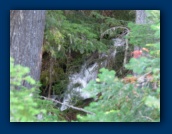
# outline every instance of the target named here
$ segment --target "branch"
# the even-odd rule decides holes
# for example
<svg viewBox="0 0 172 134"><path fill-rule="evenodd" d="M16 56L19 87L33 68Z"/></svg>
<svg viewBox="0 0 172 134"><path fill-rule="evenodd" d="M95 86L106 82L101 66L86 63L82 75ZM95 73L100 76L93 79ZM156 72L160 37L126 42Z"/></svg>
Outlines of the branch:
<svg viewBox="0 0 172 134"><path fill-rule="evenodd" d="M73 109L80 111L82 111L89 114L95 115L95 113L85 110L81 108L75 107L67 104L61 103L61 102L54 99L52 99L42 96L39 97L46 99L44 100L50 100L56 103L63 105L65 105Z"/></svg>
<svg viewBox="0 0 172 134"><path fill-rule="evenodd" d="M117 29L121 28L127 30L127 34L131 31L126 27L120 26L116 26L118 27L113 27L108 29L101 34L100 39L102 39L104 35L108 33L110 31L114 30L115 31Z"/></svg>
<svg viewBox="0 0 172 134"><path fill-rule="evenodd" d="M102 33L100 39L102 39L104 35L108 33L109 32L114 30L115 31L117 29L121 28L127 30L127 34L125 35L128 35L130 31L127 27L119 26L115 27L113 27L108 29ZM123 67L127 62L127 58L129 45L128 44L128 40L126 37L125 42L126 42L125 53L123 64Z"/></svg>

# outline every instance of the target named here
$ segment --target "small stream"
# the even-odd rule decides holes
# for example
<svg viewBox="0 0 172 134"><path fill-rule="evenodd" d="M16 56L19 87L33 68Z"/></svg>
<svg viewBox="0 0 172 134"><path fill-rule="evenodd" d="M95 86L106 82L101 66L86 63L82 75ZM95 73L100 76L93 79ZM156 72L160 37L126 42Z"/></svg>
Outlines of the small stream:
<svg viewBox="0 0 172 134"><path fill-rule="evenodd" d="M68 108L65 104L71 105L75 105L76 104L78 100L84 100L90 98L90 96L89 92L83 91L81 90L86 87L90 80L94 80L97 78L98 70L103 67L106 67L111 61L115 60L115 58L118 52L117 49L119 47L124 47L125 45L125 40L120 38L115 38L117 39L112 39L113 43L113 45L110 50L106 53L102 53L98 55L99 59L100 60L95 61L94 63L90 64L90 59L87 60L81 67L80 71L77 73L76 73L69 75L69 84L68 84L66 92L64 93L63 102L64 106L63 104L60 108L61 112L62 111L66 110Z"/></svg>

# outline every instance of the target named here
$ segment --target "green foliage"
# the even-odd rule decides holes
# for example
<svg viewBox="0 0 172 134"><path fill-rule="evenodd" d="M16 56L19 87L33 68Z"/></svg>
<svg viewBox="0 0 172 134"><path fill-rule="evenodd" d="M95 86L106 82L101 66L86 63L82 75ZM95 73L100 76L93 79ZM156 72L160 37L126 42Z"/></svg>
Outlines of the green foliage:
<svg viewBox="0 0 172 134"><path fill-rule="evenodd" d="M140 25L133 23L129 23L128 26L131 30L132 29L129 36L130 42L132 44L137 46L144 47L146 43L147 44L150 43L148 44L156 43L160 37L160 12L157 10L153 10L151 11L147 11L147 24L138 24Z"/></svg>
<svg viewBox="0 0 172 134"><path fill-rule="evenodd" d="M58 110L54 108L54 104L50 101L40 99L39 92L40 94L39 88L38 90L39 85L35 82L35 80L28 75L29 73L29 68L18 65L14 65L14 61L11 57L10 60L10 121L13 122L28 122L55 121L59 120L58 117L59 112ZM23 86L22 85L23 81L24 81L32 85L33 86L29 89ZM39 120L38 115L42 115L42 119L40 119ZM51 114L49 113L53 113L53 115Z"/></svg>
<svg viewBox="0 0 172 134"><path fill-rule="evenodd" d="M131 40L129 40L131 44L142 47L146 45L144 44L151 43L154 41L154 37L153 34L154 36L154 31L150 29L150 25L148 24L140 25L136 25L136 24L131 22L131 23L128 24L128 26L131 30L132 29L130 33L129 38Z"/></svg>
<svg viewBox="0 0 172 134"><path fill-rule="evenodd" d="M144 47L148 48L149 52L149 56L142 57L138 59L132 58L129 63L130 64L125 65L126 68L132 70L133 70L133 72L138 74L142 74L146 73L151 72L153 73L154 81L159 81L160 77L160 24L159 15L160 17L159 11L155 10L148 12L149 17L148 18L151 23L148 23L148 25L144 25L152 31L152 36L149 36L149 34L145 32L146 33L142 33L138 35L140 36L139 38L135 37L139 34L134 34L136 35L133 39L133 37L130 38L136 41L134 42L141 42L137 44L143 44L142 47ZM141 40L143 40L144 37L148 37L144 40L146 40L146 42ZM134 29L135 31L135 27L133 27L132 30ZM150 42L150 38L154 40L152 40ZM140 33L139 30L138 32ZM152 15L153 13L153 17ZM142 37L143 34L143 38Z"/></svg>
<svg viewBox="0 0 172 134"><path fill-rule="evenodd" d="M21 65L16 65L14 68L14 61L11 57L10 59L10 82L11 88L14 88L14 86L21 86L21 81L24 80L30 84L35 84L35 82L30 76L26 76L24 75L29 73L29 68L20 66ZM16 74L17 72L17 76L16 78Z"/></svg>
<svg viewBox="0 0 172 134"><path fill-rule="evenodd" d="M73 73L73 72L78 70L85 59L95 52L103 52L107 51L109 47L111 47L112 41L111 43L111 39L121 34L121 29L116 29L118 30L113 31L108 35L109 37L100 38L102 32L103 32L111 27L116 26L123 25L127 26L127 21L123 20L118 20L113 16L114 14L120 19L125 18L122 16L130 16L128 11L120 11L120 13L111 10L105 11L108 14L102 14L102 11L96 10L88 10L90 11L84 10L48 10L46 18L46 25L44 35L43 55L45 52L49 56L45 57L43 56L43 68L41 76L42 88L43 92L44 90L50 83L49 73L49 69L50 59L53 59L53 63L52 76L51 83L53 83L52 88L57 93L61 93L65 90L67 82L58 82L67 79L67 77L62 79L61 77L65 76L65 74ZM61 63L66 65L66 69L63 76L59 74L61 74L58 70L57 72L55 68L62 69Z"/></svg>
<svg viewBox="0 0 172 134"><path fill-rule="evenodd" d="M81 18L77 18L77 20L74 19L76 19L75 16L73 15L70 19L71 13L66 17L63 11L48 11L47 18L47 24L45 32L45 40L46 38L45 47L44 45L45 50L50 52L51 53L53 57L55 57L60 58L58 57L64 58L65 54L66 53L72 50L74 51L78 51L82 54L84 53L88 53L93 52L99 49L101 51L106 50L106 45L96 39L100 37L98 36L92 28L91 26L92 24L87 23L87 24L82 21L77 21L78 20L82 20L82 19L86 20L81 16L78 16Z"/></svg>
<svg viewBox="0 0 172 134"><path fill-rule="evenodd" d="M140 59L136 59L132 58L130 61L130 63L125 66L126 68L131 69L136 73L138 74L142 74L150 72L152 72L153 76L153 81L154 83L158 83L157 92L157 96L153 95L148 95L145 100L145 104L150 107L158 109L160 112L160 13L158 10L155 10L151 11L147 11L149 25L147 26L146 24L146 27L150 29L152 36L146 32L139 35L143 36L141 35L147 36L146 40L148 40L145 42L141 40L137 40L139 39L135 37L135 40L139 42L144 44L144 46L148 48L150 50L149 55L149 57L141 57ZM149 39L150 38L152 39Z"/></svg>
<svg viewBox="0 0 172 134"><path fill-rule="evenodd" d="M132 58L129 63L130 64L125 65L126 68L132 70L133 70L134 73L141 74L147 73L151 71L154 71L156 67L157 71L158 71L160 66L160 59L156 58L157 59L153 59L149 58L151 59L144 57L142 57L138 59L134 58Z"/></svg>
<svg viewBox="0 0 172 134"><path fill-rule="evenodd" d="M41 110L37 108L38 105L34 100L32 96L33 96L33 92L35 91L32 90L23 89L21 90L11 90L10 93L10 121L13 122L31 122L38 121L37 117L35 116L41 112L45 114L46 110L43 109Z"/></svg>
<svg viewBox="0 0 172 134"><path fill-rule="evenodd" d="M148 18L150 23L146 25L141 25L129 24L131 32L130 37L129 35L130 42L138 46L145 47L149 50L149 54L140 58L136 59L137 58L132 58L127 65L125 65L126 68L131 70L139 76L143 76L147 73L152 73L151 77L153 78L150 82L156 83L156 90L146 85L139 88L136 83L123 83L119 78L115 77L115 71L110 71L104 68L101 69L96 81L91 81L85 89L87 91L91 92L92 96L95 100L89 106L84 109L95 113L95 115L88 115L84 116L80 115L77 115L78 121L99 122L155 122L160 121L160 27L159 12L153 11L148 14L150 15Z"/></svg>
<svg viewBox="0 0 172 134"><path fill-rule="evenodd" d="M153 96L147 96L146 101L145 99L145 103L147 106L157 108L160 112L160 100Z"/></svg>
<svg viewBox="0 0 172 134"><path fill-rule="evenodd" d="M107 50L108 46L104 40L99 39L102 32L103 32L111 27L119 26L121 25L126 26L129 19L128 16L132 18L134 16L128 11L120 11L116 12L112 10L106 11L108 15L104 15L103 16L102 11L96 10L90 10L88 14L86 10L71 10L67 11L67 10L64 11L60 10L54 11L50 10L47 14L45 34L45 37L44 50L50 52L53 57L60 58L67 58L65 54L72 51L76 51L81 53L81 54L94 52L97 50L101 52ZM111 34L110 37L113 38L118 35L121 31L117 30ZM117 18L121 19L126 17L127 20L120 20L116 19ZM113 16L114 13L117 17Z"/></svg>
<svg viewBox="0 0 172 134"><path fill-rule="evenodd" d="M158 106L158 102L157 98L153 98L155 103L157 104L150 104L149 100L153 100L147 95L156 95L159 93L155 92L154 92L147 88L146 87L142 89L138 88L137 88L132 84L125 84L119 79L115 77L115 73L114 71L110 71L104 68L102 68L99 75L97 80L95 81L90 82L85 90L91 92L91 93L97 102L93 102L87 107L85 109L92 112L96 114L97 115L90 115L84 116L78 115L78 121L101 122L141 122L154 121L158 121L159 119L159 111L156 111L160 109L156 106ZM100 92L102 96L97 96Z"/></svg>

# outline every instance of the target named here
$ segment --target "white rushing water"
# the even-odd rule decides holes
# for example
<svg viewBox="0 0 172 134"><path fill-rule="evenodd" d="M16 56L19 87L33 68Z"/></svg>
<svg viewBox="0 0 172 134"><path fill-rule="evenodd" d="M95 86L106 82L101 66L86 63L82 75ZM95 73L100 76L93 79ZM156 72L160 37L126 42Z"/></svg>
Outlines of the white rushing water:
<svg viewBox="0 0 172 134"><path fill-rule="evenodd" d="M95 63L91 65L86 65L88 64L87 61L83 64L79 72L80 73L75 73L69 76L69 83L66 91L64 95L63 102L64 106L63 104L60 109L62 111L67 109L68 108L65 104L69 105L73 105L76 103L77 99L83 100L89 98L90 98L90 96L89 92L82 91L82 89L86 87L86 86L90 80L95 80L97 77L98 69L101 67L106 67L107 63L107 59L109 58L114 59L116 55L117 51L116 50L117 47L123 46L125 45L125 41L123 39L117 38L118 39L113 39L114 45L114 46L111 51L110 49L110 54L104 54L106 53L99 54L99 58L102 59L101 63L95 62ZM74 98L76 98L76 102L75 100Z"/></svg>
<svg viewBox="0 0 172 134"><path fill-rule="evenodd" d="M99 64L95 63L93 65L87 68L86 69L86 64L82 65L82 67L79 73L76 73L69 76L69 84L67 88L67 90L64 96L63 103L66 104L71 104L74 97L77 98L77 97L81 99L85 99L90 98L90 94L87 92L83 92L82 89L85 88L89 81L93 79L96 79L97 75L97 69L98 65ZM62 105L60 109L62 111L68 108L67 107L66 105ZM73 103L75 103L74 101Z"/></svg>

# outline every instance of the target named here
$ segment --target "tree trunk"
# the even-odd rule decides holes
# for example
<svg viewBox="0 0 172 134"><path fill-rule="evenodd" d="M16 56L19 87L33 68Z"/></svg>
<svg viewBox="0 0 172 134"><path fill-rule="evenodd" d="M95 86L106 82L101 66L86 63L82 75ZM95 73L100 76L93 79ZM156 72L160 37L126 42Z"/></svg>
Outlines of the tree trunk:
<svg viewBox="0 0 172 134"><path fill-rule="evenodd" d="M136 18L135 23L139 25L140 24L145 24L146 22L146 14L145 10L136 10ZM134 46L134 51L135 51L142 49L138 46ZM135 73L132 74L135 76L137 76L137 74Z"/></svg>
<svg viewBox="0 0 172 134"><path fill-rule="evenodd" d="M136 24L140 25L138 24L145 24L146 22L146 14L145 10L136 10L136 22L135 20ZM136 47L135 45L134 50L139 50L140 49L137 45Z"/></svg>
<svg viewBox="0 0 172 134"><path fill-rule="evenodd" d="M41 64L42 58L42 47L44 34L45 20L45 10L11 10L10 13L10 56L14 58L15 62L15 64L19 64L30 68L30 76L36 80L40 79ZM24 86L28 87L30 85L26 83L23 83L23 87Z"/></svg>
<svg viewBox="0 0 172 134"><path fill-rule="evenodd" d="M136 10L136 24L145 24L146 22L146 14L145 10Z"/></svg>

